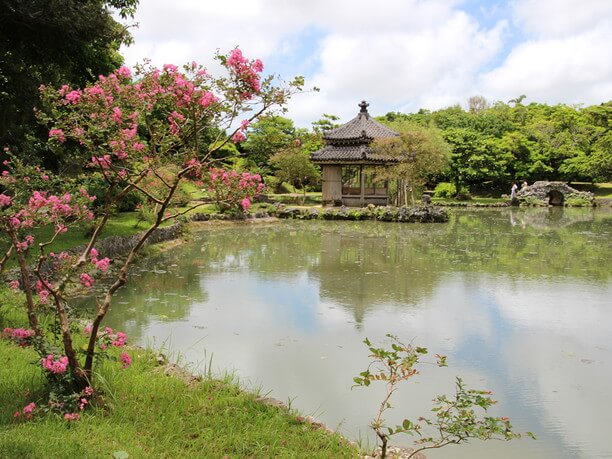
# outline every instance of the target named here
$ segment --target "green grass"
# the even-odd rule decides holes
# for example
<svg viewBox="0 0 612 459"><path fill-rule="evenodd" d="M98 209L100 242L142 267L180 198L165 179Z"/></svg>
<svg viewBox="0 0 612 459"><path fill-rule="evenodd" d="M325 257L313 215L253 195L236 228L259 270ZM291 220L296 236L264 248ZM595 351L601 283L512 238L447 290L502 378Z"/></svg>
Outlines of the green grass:
<svg viewBox="0 0 612 459"><path fill-rule="evenodd" d="M147 229L149 224L146 222L139 222L137 212L122 212L112 217L107 223L100 236L100 240L112 236L129 236L143 231ZM89 241L89 229L84 223L83 225L72 227L65 233L59 235L54 242L48 249L47 252L59 252L85 244ZM50 226L48 227L34 228L31 232L37 243L47 241L53 236L54 228ZM28 251L28 259L32 261L38 256L38 249ZM18 265L14 259L7 264L7 268L12 268ZM161 225L162 227L170 225L174 222L169 221ZM0 245L0 250L5 247Z"/></svg>
<svg viewBox="0 0 612 459"><path fill-rule="evenodd" d="M612 182L602 183L593 184L584 182L578 182L576 183L572 183L571 186L581 191L589 191L595 194L595 198L599 198L612 199Z"/></svg>
<svg viewBox="0 0 612 459"><path fill-rule="evenodd" d="M267 195L273 201L282 203L287 204L301 204L304 199L303 193L291 193L277 194L271 193ZM321 204L321 192L307 192L305 199L304 204L309 205L307 204L314 205Z"/></svg>
<svg viewBox="0 0 612 459"><path fill-rule="evenodd" d="M103 386L105 404L86 411L80 422L68 423L56 414L38 415L31 421L15 421L13 414L31 401L39 402L44 391L44 380L33 349L21 349L0 338L0 426L0 458L109 458L117 451L126 451L131 458L153 457L157 458L260 457L358 457L360 451L339 436L330 434L298 420L295 413L257 402L255 394L245 392L232 382L206 378L189 384L178 377L166 375L152 351L139 349L132 350L133 366L125 371L110 361L101 368L97 386ZM10 293L5 290L0 295L4 306L0 307L0 326L15 325L8 322L18 317L11 305Z"/></svg>
<svg viewBox="0 0 612 459"><path fill-rule="evenodd" d="M503 198L481 197L472 197L472 199L465 201L460 201L453 198L432 198L432 202L435 204L439 204L443 205L446 204L467 203L468 205L473 204L496 204L508 202L508 199Z"/></svg>

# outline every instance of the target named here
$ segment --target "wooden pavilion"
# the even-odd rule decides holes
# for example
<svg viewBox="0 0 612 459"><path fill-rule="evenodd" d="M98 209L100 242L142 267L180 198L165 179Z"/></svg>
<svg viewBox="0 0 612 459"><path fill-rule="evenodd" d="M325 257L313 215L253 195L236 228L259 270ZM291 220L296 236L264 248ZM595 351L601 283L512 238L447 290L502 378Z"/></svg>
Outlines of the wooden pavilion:
<svg viewBox="0 0 612 459"><path fill-rule="evenodd" d="M311 161L322 166L322 199L323 205L347 206L388 205L388 183L377 181L373 169L396 161L395 159L382 156L373 152L369 146L376 139L394 137L400 135L372 119L367 111L368 103L363 101L359 104L360 110L357 116L347 123L337 128L326 131L323 136L326 145L322 149L311 154Z"/></svg>

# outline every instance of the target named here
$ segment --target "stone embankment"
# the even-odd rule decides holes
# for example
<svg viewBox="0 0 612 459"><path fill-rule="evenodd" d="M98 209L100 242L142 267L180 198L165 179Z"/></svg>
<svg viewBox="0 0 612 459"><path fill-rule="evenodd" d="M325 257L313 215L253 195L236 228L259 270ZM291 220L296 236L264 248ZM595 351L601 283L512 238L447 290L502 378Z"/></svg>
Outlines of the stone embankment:
<svg viewBox="0 0 612 459"><path fill-rule="evenodd" d="M349 208L345 207L321 209L317 208L289 208L279 207L275 213L276 217L287 219L316 220L347 220L351 221L366 220L372 220L388 222L415 223L441 223L449 221L449 214L447 210L443 208L430 206L420 206L411 208L403 207L379 207L371 206L363 208Z"/></svg>

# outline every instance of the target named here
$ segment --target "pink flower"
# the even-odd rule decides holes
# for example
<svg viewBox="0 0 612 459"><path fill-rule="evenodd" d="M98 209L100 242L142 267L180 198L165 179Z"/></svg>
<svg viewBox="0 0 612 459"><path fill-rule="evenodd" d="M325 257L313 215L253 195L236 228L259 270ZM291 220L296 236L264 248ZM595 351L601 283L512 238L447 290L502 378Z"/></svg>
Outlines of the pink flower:
<svg viewBox="0 0 612 459"><path fill-rule="evenodd" d="M102 259L95 261L95 264L96 268L97 268L103 272L106 272L108 268L110 263L110 259L106 257Z"/></svg>
<svg viewBox="0 0 612 459"><path fill-rule="evenodd" d="M91 160L91 164L95 166L98 165L103 169L108 169L111 165L111 159L110 155L104 155L100 157L92 157Z"/></svg>
<svg viewBox="0 0 612 459"><path fill-rule="evenodd" d="M245 212L248 211L249 207L250 207L251 203L248 197L244 197L246 198L242 199L241 204L242 207Z"/></svg>
<svg viewBox="0 0 612 459"><path fill-rule="evenodd" d="M257 59L253 61L252 68L257 72L262 72L264 68L264 66L261 60Z"/></svg>
<svg viewBox="0 0 612 459"><path fill-rule="evenodd" d="M25 419L30 420L32 419L33 415L33 413L36 407L35 403L31 402L33 403L31 403L27 405L20 411L15 412L13 416L18 419L19 418L23 415Z"/></svg>
<svg viewBox="0 0 612 459"><path fill-rule="evenodd" d="M218 100L211 92L207 91L203 93L198 102L203 108L206 108Z"/></svg>
<svg viewBox="0 0 612 459"><path fill-rule="evenodd" d="M64 356L57 358L54 355L50 354L44 359L41 359L41 363L44 368L50 372L54 374L62 374L66 372L68 365L68 358Z"/></svg>
<svg viewBox="0 0 612 459"><path fill-rule="evenodd" d="M246 140L246 137L242 131L238 131L232 136L231 140L235 143L238 143L242 142Z"/></svg>
<svg viewBox="0 0 612 459"><path fill-rule="evenodd" d="M113 113L112 118L115 123L120 124L122 121L122 112L120 108L118 107L114 107L113 109Z"/></svg>
<svg viewBox="0 0 612 459"><path fill-rule="evenodd" d="M125 66L122 66L115 72L117 75L123 78L127 79L131 78L131 72L129 68Z"/></svg>
<svg viewBox="0 0 612 459"><path fill-rule="evenodd" d="M128 340L127 334L123 332L117 332L116 336L115 334L115 338L111 343L111 345L117 347L123 347L127 342L127 338Z"/></svg>
<svg viewBox="0 0 612 459"><path fill-rule="evenodd" d="M85 325L83 332L83 333L88 335L91 334L92 330L92 325L90 324L86 326Z"/></svg>
<svg viewBox="0 0 612 459"><path fill-rule="evenodd" d="M229 57L227 60L228 65L231 67L235 68L245 64L248 62L246 58L244 58L240 49L235 49L230 52Z"/></svg>
<svg viewBox="0 0 612 459"><path fill-rule="evenodd" d="M11 290L15 290L19 289L20 284L19 280L14 280L9 282L9 288L13 289Z"/></svg>
<svg viewBox="0 0 612 459"><path fill-rule="evenodd" d="M48 298L50 294L51 293L47 290L42 290L38 292L38 293L40 304L47 304L48 302Z"/></svg>
<svg viewBox="0 0 612 459"><path fill-rule="evenodd" d="M49 138L57 138L57 140L61 143L65 142L66 138L65 137L64 131L61 129L51 129L49 132Z"/></svg>
<svg viewBox="0 0 612 459"><path fill-rule="evenodd" d="M241 126L240 128L243 132L250 124L250 120L246 119L248 120L242 120L241 122Z"/></svg>
<svg viewBox="0 0 612 459"><path fill-rule="evenodd" d="M132 363L132 360L129 354L127 353L122 353L120 356L120 360L122 363L122 368L125 369L126 369L130 367Z"/></svg>
<svg viewBox="0 0 612 459"><path fill-rule="evenodd" d="M4 194L0 194L0 207L5 207L10 205L12 200L13 199L9 196Z"/></svg>
<svg viewBox="0 0 612 459"><path fill-rule="evenodd" d="M89 396L93 395L94 391L94 390L91 386L87 386L83 391L85 395Z"/></svg>
<svg viewBox="0 0 612 459"><path fill-rule="evenodd" d="M66 94L65 98L69 103L74 104L78 103L81 97L81 93L77 90L74 90Z"/></svg>
<svg viewBox="0 0 612 459"><path fill-rule="evenodd" d="M29 415L31 416L33 412L36 407L36 404L33 402L25 406L22 411L25 416Z"/></svg>
<svg viewBox="0 0 612 459"><path fill-rule="evenodd" d="M5 328L2 334L5 337L14 341L18 346L23 347L28 347L31 343L31 339L35 334L33 330L28 330L21 328L15 329L9 328Z"/></svg>
<svg viewBox="0 0 612 459"><path fill-rule="evenodd" d="M64 418L67 422L71 422L80 420L81 417L79 413L65 413L64 416Z"/></svg>
<svg viewBox="0 0 612 459"><path fill-rule="evenodd" d="M88 288L91 288L94 284L94 280L90 275L86 273L82 273L80 276L80 281L82 285Z"/></svg>

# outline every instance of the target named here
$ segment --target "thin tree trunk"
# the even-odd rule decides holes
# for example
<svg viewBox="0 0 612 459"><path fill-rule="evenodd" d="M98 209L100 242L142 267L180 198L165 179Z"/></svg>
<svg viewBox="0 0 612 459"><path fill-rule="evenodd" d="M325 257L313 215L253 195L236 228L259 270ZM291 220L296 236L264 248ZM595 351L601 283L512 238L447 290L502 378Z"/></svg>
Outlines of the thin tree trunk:
<svg viewBox="0 0 612 459"><path fill-rule="evenodd" d="M32 291L32 286L30 280L30 272L25 258L22 251L17 249L19 242L14 231L10 231L11 240L13 245L16 249L17 258L20 269L24 290L26 297L26 307L29 325L37 337L42 337L43 335L36 313L35 308Z"/></svg>

